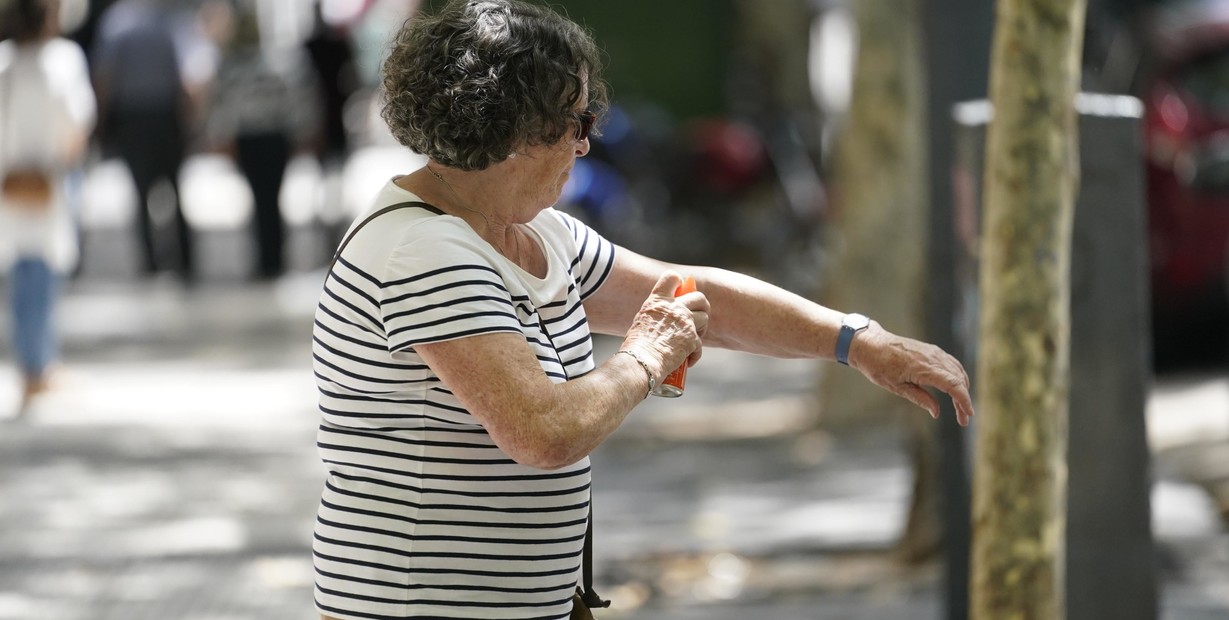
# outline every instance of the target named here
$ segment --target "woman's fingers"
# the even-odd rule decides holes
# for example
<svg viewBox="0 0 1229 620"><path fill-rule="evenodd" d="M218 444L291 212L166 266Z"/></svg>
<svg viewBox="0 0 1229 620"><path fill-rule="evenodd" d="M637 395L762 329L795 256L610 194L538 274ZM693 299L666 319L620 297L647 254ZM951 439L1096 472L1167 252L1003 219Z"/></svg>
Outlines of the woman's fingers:
<svg viewBox="0 0 1229 620"><path fill-rule="evenodd" d="M968 426L970 419L974 414L974 408L970 391L969 382L967 375L963 375L962 379L945 390L948 395L952 398L956 413L958 423L963 426Z"/></svg>
<svg viewBox="0 0 1229 620"><path fill-rule="evenodd" d="M878 354L867 355L864 372L874 382L898 394L930 412L933 418L939 416L938 402L926 389L934 388L947 394L953 400L957 423L967 427L974 412L968 375L960 362L937 346L888 334L887 346L875 347Z"/></svg>
<svg viewBox="0 0 1229 620"><path fill-rule="evenodd" d="M963 375L957 376L945 370L938 370L933 380L927 382L927 384L947 394L952 400L955 409L956 421L962 426L967 426L973 414L973 406L968 384L967 376Z"/></svg>
<svg viewBox="0 0 1229 620"><path fill-rule="evenodd" d="M691 313L697 334L702 338L707 331L709 322L709 315L711 308L709 301L702 292L694 291L677 297L676 301L692 312Z"/></svg>
<svg viewBox="0 0 1229 620"><path fill-rule="evenodd" d="M660 276L641 308L628 332L627 343L635 343L651 351L660 359L663 369L670 370L683 364L694 365L702 356L701 339L707 330L709 321L709 302L702 293L690 292L676 297L675 293L682 281L681 275L668 270Z"/></svg>
<svg viewBox="0 0 1229 620"><path fill-rule="evenodd" d="M705 311L692 311L692 317L697 335L702 339L707 331L709 323L709 314Z"/></svg>
<svg viewBox="0 0 1229 620"><path fill-rule="evenodd" d="M928 411L933 419L938 419L940 415L940 408L939 404L929 392L915 384L909 383L905 383L897 386L896 392L900 395L916 405Z"/></svg>
<svg viewBox="0 0 1229 620"><path fill-rule="evenodd" d="M698 346L688 357L686 363L688 367L696 365L700 360L702 356L703 352L703 346Z"/></svg>
<svg viewBox="0 0 1229 620"><path fill-rule="evenodd" d="M967 426L974 413L969 377L962 364L957 359L935 346L935 352L940 357L934 362L936 377L933 386L947 394L952 400L955 407L957 422L963 426Z"/></svg>

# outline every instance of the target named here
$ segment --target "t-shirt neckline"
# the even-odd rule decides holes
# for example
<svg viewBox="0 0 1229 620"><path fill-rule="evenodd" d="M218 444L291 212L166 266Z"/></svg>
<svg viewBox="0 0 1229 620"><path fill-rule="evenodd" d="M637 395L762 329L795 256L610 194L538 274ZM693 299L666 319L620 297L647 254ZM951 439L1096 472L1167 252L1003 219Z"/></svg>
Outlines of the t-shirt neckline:
<svg viewBox="0 0 1229 620"><path fill-rule="evenodd" d="M539 286L547 285L552 279L556 272L556 265L560 261L535 225L536 218L525 224L531 235L531 240L535 242L546 260L547 270L543 277L539 277L525 269L515 261L501 253L466 222L461 218L447 213L435 206L422 200L419 196L395 183L396 177L388 182L386 190L396 192L415 201L420 202L428 206L428 210L441 216L453 218L461 222L467 232L489 247L492 253L520 274L529 279Z"/></svg>

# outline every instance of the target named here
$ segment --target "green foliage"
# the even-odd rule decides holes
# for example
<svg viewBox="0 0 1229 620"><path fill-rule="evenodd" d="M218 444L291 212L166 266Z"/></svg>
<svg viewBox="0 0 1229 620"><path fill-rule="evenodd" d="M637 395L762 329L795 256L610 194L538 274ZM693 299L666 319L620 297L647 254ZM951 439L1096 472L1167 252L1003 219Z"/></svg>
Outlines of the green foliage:
<svg viewBox="0 0 1229 620"><path fill-rule="evenodd" d="M645 0L529 0L548 5L589 29L606 55L607 68L606 77L612 88L613 101L650 101L661 106L677 120L724 113L726 109L724 86L732 40L734 10L732 0L671 0L652 2ZM429 0L423 5L431 11L445 0Z"/></svg>

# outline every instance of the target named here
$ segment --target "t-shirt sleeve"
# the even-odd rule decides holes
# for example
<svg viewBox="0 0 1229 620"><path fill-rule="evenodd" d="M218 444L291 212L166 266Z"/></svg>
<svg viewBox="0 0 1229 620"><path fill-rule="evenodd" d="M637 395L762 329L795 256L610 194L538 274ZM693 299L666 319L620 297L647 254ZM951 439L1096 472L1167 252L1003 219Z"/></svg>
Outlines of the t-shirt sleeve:
<svg viewBox="0 0 1229 620"><path fill-rule="evenodd" d="M520 325L508 290L500 274L480 250L462 240L443 238L410 242L399 247L390 258L381 285L380 310L390 353L404 352L417 345L444 341L490 333L505 332L520 333Z"/></svg>
<svg viewBox="0 0 1229 620"><path fill-rule="evenodd" d="M568 231L572 241L566 260L570 261L570 269L582 300L596 292L609 276L614 264L616 246L607 240L585 223L567 214L552 208L550 211Z"/></svg>
<svg viewBox="0 0 1229 620"><path fill-rule="evenodd" d="M51 114L57 121L52 125L58 133L60 142L73 142L86 136L94 128L97 110L96 102L90 81L85 56L79 47L73 42L56 39L49 44L47 54L44 60L48 66L52 89Z"/></svg>

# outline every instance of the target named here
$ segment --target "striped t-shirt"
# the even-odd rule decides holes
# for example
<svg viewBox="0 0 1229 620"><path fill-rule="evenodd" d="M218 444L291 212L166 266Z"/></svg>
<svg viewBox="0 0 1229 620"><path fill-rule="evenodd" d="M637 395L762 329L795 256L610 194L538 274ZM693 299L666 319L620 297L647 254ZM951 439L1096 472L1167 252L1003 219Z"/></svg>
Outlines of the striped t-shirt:
<svg viewBox="0 0 1229 620"><path fill-rule="evenodd" d="M313 353L322 417L317 446L328 471L315 530L316 604L321 612L340 619L445 618L552 620L567 618L578 579L589 505L590 467L588 458L560 470L546 471L518 464L506 455L415 352L415 345L498 332L520 333L534 350L544 372L557 383L581 376L594 369L593 349L582 301L602 284L613 266L614 246L581 222L549 208L528 224L545 251L549 268L545 278L536 278L497 252L462 220L422 206L385 212L360 230L342 254L325 283L315 319ZM375 209L418 198L390 182L378 198Z"/></svg>

